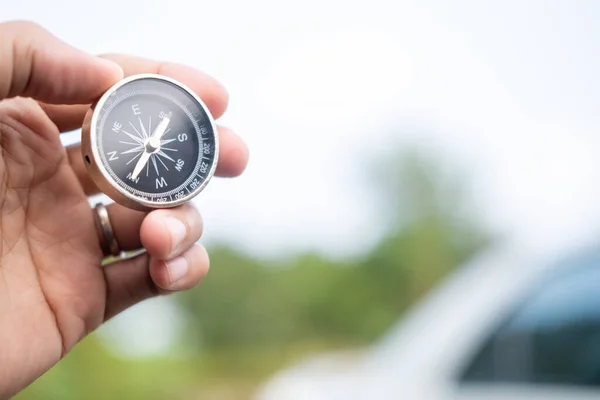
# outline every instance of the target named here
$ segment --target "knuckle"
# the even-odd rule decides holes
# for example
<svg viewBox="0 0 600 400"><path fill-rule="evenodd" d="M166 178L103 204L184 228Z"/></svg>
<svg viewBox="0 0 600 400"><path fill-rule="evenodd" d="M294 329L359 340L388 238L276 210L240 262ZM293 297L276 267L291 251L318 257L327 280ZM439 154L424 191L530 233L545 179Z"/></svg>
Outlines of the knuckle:
<svg viewBox="0 0 600 400"><path fill-rule="evenodd" d="M17 108L10 106L10 101L0 102L0 123L4 126L14 126L19 119L20 113Z"/></svg>
<svg viewBox="0 0 600 400"><path fill-rule="evenodd" d="M25 20L18 20L2 23L0 25L0 37L6 38L10 39L6 42L13 46L13 50L18 47L25 45L32 40L41 36L49 35L49 32L39 24L33 21Z"/></svg>
<svg viewBox="0 0 600 400"><path fill-rule="evenodd" d="M0 24L0 30L4 33L14 33L12 34L28 33L34 31L39 31L44 29L39 24L30 20L26 20L14 20L6 22Z"/></svg>
<svg viewBox="0 0 600 400"><path fill-rule="evenodd" d="M15 93L25 91L31 78L31 72L36 43L40 43L46 37L50 35L49 32L33 21L23 20L21 21L11 21L0 25L0 37L4 39L0 44L0 56L4 62L0 63L0 77L4 78L4 82L0 82L0 97L13 97Z"/></svg>

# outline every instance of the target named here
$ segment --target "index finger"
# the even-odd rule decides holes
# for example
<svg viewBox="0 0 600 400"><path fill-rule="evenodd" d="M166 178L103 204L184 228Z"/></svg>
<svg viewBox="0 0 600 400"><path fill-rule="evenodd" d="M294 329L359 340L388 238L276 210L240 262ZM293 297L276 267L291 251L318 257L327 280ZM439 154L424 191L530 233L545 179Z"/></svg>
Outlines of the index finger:
<svg viewBox="0 0 600 400"><path fill-rule="evenodd" d="M223 115L226 110L229 98L226 90L217 80L207 74L185 65L169 62L164 62L143 58L120 54L106 54L99 57L112 61L121 66L124 72L125 76L129 76L142 73L153 73L163 75L177 80L188 86L194 92L199 95L206 104L214 118L218 118Z"/></svg>
<svg viewBox="0 0 600 400"><path fill-rule="evenodd" d="M93 57L65 43L37 24L26 21L13 21L0 24L0 99L19 96L31 97L44 102L59 104L74 104L91 101L121 78L123 73L117 65L97 57Z"/></svg>
<svg viewBox="0 0 600 400"><path fill-rule="evenodd" d="M224 87L214 78L194 68L180 64L168 62L162 62L145 58L119 54L107 54L99 57L114 62L123 69L125 77L142 73L153 73L163 75L179 81L186 85L202 99L215 119L221 117L227 108L229 96ZM41 104L45 111L61 132L65 132L81 128L85 115L89 108L90 104L74 105Z"/></svg>

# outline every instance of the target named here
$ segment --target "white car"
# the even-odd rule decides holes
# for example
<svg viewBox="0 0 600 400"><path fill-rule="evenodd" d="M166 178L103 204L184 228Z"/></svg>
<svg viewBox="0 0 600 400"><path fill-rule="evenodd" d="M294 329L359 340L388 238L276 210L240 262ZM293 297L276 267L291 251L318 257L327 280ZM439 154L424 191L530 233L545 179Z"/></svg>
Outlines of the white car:
<svg viewBox="0 0 600 400"><path fill-rule="evenodd" d="M377 344L361 353L325 354L278 373L258 391L255 400L364 400L368 399L451 400L525 400L569 400L600 399L600 252L583 251L574 257L547 256L543 259L500 249L482 254L455 273L421 302Z"/></svg>

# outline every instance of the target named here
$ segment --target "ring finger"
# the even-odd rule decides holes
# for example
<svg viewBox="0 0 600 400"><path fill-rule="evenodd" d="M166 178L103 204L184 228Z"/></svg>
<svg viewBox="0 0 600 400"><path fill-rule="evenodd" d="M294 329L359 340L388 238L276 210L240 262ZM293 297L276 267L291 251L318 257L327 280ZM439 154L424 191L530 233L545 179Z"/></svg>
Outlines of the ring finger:
<svg viewBox="0 0 600 400"><path fill-rule="evenodd" d="M155 210L149 213L129 209L114 202L107 207L108 215L117 241L121 250L126 251L136 250L142 247L153 257L159 260L167 260L179 256L200 239L203 228L203 222L200 214L191 202L175 208Z"/></svg>

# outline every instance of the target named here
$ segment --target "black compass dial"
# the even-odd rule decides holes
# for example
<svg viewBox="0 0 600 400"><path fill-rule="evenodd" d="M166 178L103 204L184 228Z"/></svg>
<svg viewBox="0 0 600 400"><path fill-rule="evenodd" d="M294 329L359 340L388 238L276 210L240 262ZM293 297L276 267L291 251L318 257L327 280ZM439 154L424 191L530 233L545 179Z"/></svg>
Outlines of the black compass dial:
<svg viewBox="0 0 600 400"><path fill-rule="evenodd" d="M117 88L106 98L98 112L96 123L96 136L97 152L105 173L122 190L145 201L158 202L180 201L196 194L210 177L214 170L218 150L213 123L207 111L195 96L177 84L168 80L152 77L147 77L130 81Z"/></svg>

